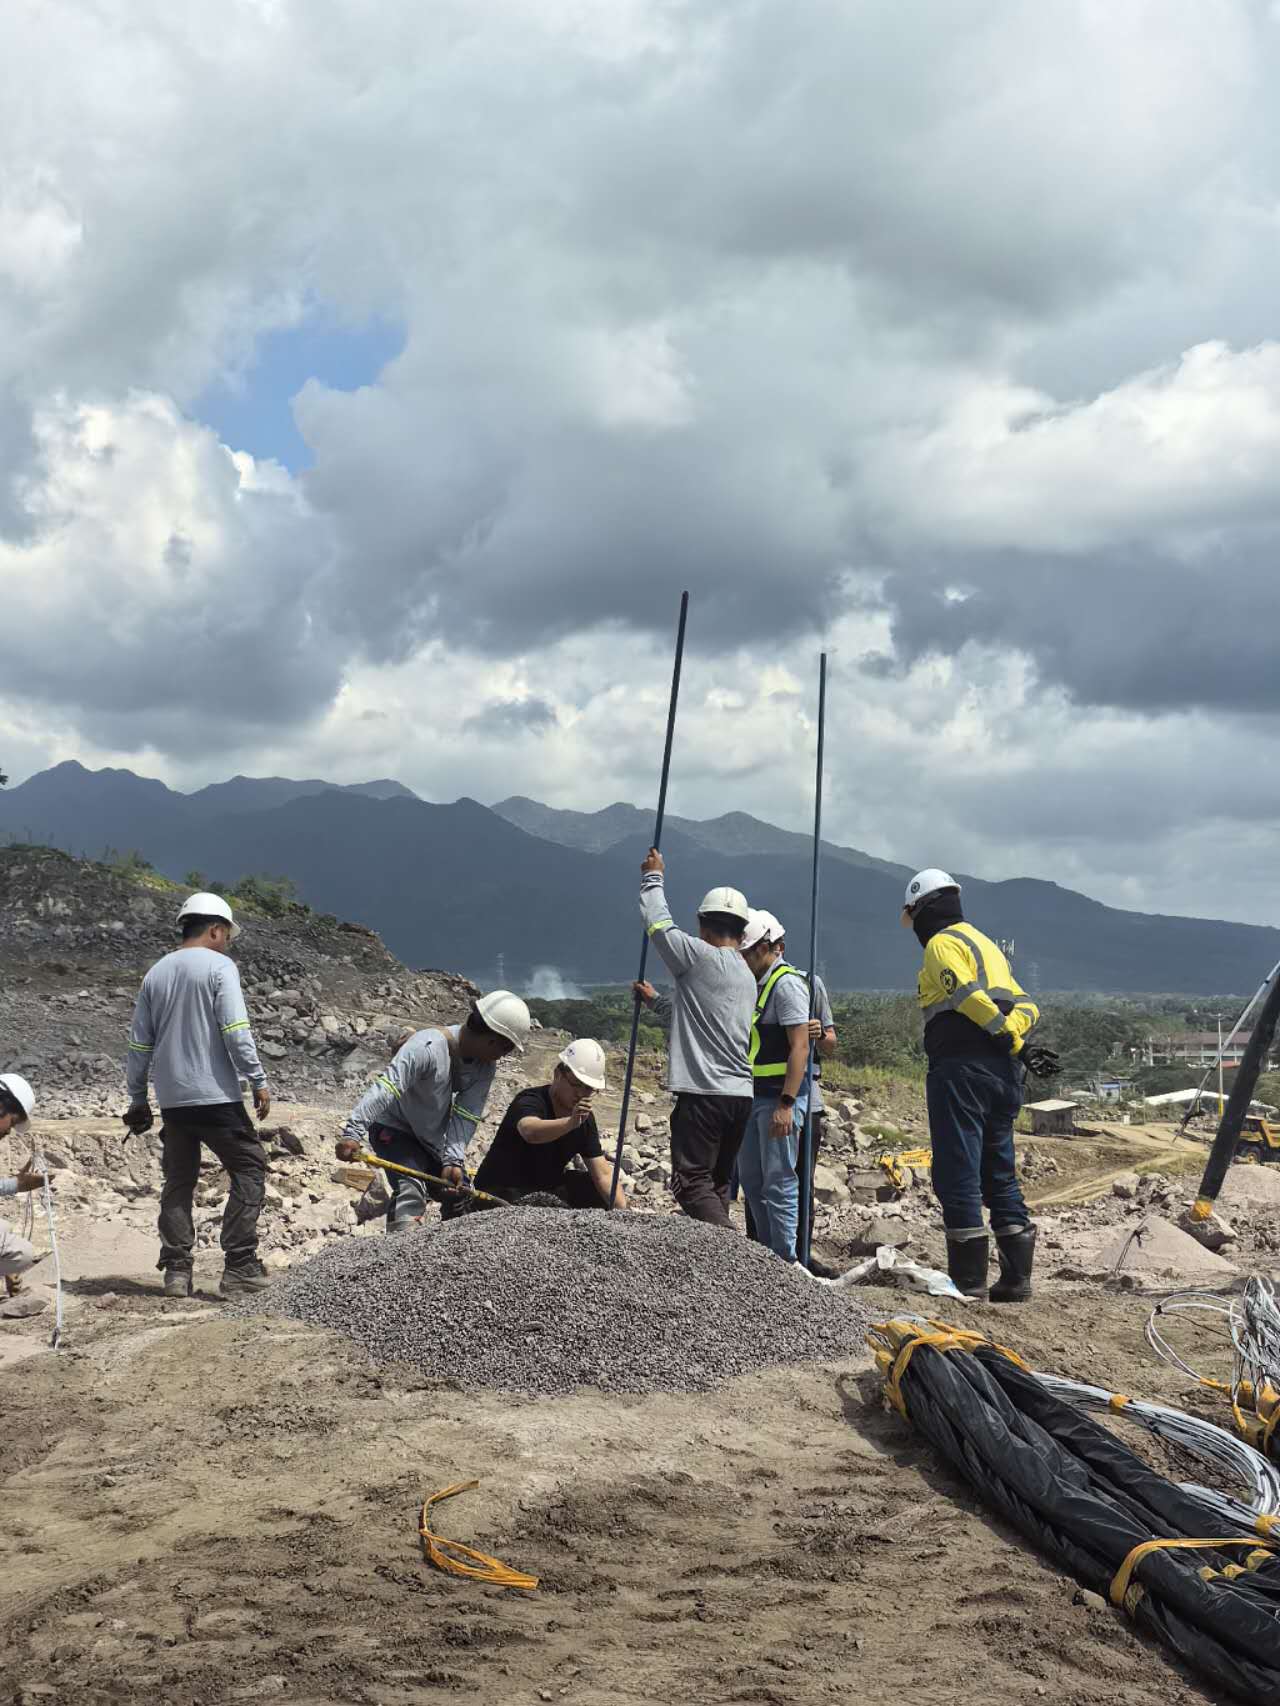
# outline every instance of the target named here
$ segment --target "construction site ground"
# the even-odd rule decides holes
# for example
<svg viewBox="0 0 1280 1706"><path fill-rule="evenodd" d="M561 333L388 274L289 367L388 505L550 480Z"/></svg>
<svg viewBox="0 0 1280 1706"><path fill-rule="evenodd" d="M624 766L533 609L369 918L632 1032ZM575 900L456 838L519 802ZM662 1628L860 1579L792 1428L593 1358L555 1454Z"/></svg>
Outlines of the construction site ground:
<svg viewBox="0 0 1280 1706"><path fill-rule="evenodd" d="M73 1214L61 1225L68 1307L65 1349L48 1350L49 1315L3 1324L0 1611L6 1682L15 1701L212 1703L259 1700L387 1706L444 1698L506 1702L636 1703L973 1701L1152 1706L1219 1698L1112 1610L1080 1603L1076 1584L994 1518L881 1401L869 1358L845 1366L763 1371L706 1394L621 1397L588 1390L553 1400L427 1386L409 1371L370 1367L344 1339L287 1323L227 1319L216 1300L217 1257L201 1258L195 1299L166 1303L144 1230ZM1021 1308L943 1306L1048 1370L1212 1413L1217 1401L1157 1359L1142 1338L1152 1299L1140 1286L1061 1277L1066 1260L1047 1253L1036 1299ZM1168 1129L1114 1126L1089 1137L1031 1144L1042 1216L1112 1203L1113 1181L1145 1168L1174 1176L1203 1160L1202 1145L1172 1142ZM444 1575L421 1559L417 1512L425 1494L474 1476L480 1487L437 1510L437 1527L542 1578L536 1593L506 1591ZM866 1292L878 1314L936 1311L931 1301L899 1291ZM1125 1436L1177 1479L1195 1475L1130 1429ZM297 1130L334 1115L286 1107L280 1113ZM918 1231L911 1253L936 1257L931 1231Z"/></svg>

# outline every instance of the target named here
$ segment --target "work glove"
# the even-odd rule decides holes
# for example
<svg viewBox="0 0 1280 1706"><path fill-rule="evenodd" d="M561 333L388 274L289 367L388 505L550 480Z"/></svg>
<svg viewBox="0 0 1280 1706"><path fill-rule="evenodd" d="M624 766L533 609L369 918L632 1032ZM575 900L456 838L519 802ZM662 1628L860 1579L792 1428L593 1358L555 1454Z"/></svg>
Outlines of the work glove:
<svg viewBox="0 0 1280 1706"><path fill-rule="evenodd" d="M344 1138L339 1140L335 1144L335 1154L340 1161L350 1163L356 1160L361 1150L361 1145L354 1140Z"/></svg>
<svg viewBox="0 0 1280 1706"><path fill-rule="evenodd" d="M1056 1076L1061 1070L1060 1059L1057 1052L1043 1045L1031 1045L1022 1050L1022 1058L1029 1073L1039 1078L1046 1079Z"/></svg>
<svg viewBox="0 0 1280 1706"><path fill-rule="evenodd" d="M151 1129L154 1123L154 1117L148 1102L140 1102L132 1105L122 1117L122 1121L131 1133L139 1135Z"/></svg>

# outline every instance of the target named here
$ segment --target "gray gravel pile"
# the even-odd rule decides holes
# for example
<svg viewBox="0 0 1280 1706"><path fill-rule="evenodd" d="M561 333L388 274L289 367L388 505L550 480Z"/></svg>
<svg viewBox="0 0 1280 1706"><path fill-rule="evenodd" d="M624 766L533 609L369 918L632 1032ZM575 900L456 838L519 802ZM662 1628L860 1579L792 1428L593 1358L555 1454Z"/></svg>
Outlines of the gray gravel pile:
<svg viewBox="0 0 1280 1706"><path fill-rule="evenodd" d="M856 1299L818 1284L758 1245L682 1217L514 1208L468 1215L453 1222L394 1235L340 1240L275 1279L267 1291L236 1306L236 1313L281 1316L336 1330L350 1337L378 1363L410 1363L429 1376L465 1386L555 1394L583 1386L633 1392L701 1390L761 1367L843 1359L861 1350L868 1316Z"/></svg>

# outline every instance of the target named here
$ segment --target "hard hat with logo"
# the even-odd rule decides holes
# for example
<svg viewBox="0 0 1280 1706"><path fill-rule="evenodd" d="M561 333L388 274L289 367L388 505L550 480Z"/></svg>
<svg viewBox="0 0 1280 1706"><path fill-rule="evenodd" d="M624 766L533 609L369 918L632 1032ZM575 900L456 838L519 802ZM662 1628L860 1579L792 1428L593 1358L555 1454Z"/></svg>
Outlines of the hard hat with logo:
<svg viewBox="0 0 1280 1706"><path fill-rule="evenodd" d="M231 926L231 940L235 940L240 934L240 928L234 921L231 907L221 896L207 892L200 892L189 897L177 915L179 924L189 917L205 917L225 922Z"/></svg>
<svg viewBox="0 0 1280 1706"><path fill-rule="evenodd" d="M735 888L728 886L720 886L712 889L704 896L697 909L699 917L711 914L724 914L746 922L750 916L750 909L744 895Z"/></svg>
<svg viewBox="0 0 1280 1706"><path fill-rule="evenodd" d="M34 1108L35 1096L32 1087L25 1078L15 1073L0 1074L0 1088L16 1101L21 1109L21 1121L25 1122Z"/></svg>
<svg viewBox="0 0 1280 1706"><path fill-rule="evenodd" d="M595 1039L583 1038L572 1041L559 1055L559 1062L582 1084L593 1090L603 1090L606 1085L606 1056L603 1047Z"/></svg>
<svg viewBox="0 0 1280 1706"><path fill-rule="evenodd" d="M513 1044L518 1052L522 1052L533 1022L528 1008L522 999L507 990L497 990L483 996L476 1003L475 1012L487 1027Z"/></svg>
<svg viewBox="0 0 1280 1706"><path fill-rule="evenodd" d="M751 910L741 945L743 950L748 950L762 944L772 946L784 940L786 933L785 928L772 912L761 910Z"/></svg>
<svg viewBox="0 0 1280 1706"><path fill-rule="evenodd" d="M953 889L959 892L960 884L945 871L937 868L927 868L917 873L907 885L903 909L910 911L932 896L945 890Z"/></svg>

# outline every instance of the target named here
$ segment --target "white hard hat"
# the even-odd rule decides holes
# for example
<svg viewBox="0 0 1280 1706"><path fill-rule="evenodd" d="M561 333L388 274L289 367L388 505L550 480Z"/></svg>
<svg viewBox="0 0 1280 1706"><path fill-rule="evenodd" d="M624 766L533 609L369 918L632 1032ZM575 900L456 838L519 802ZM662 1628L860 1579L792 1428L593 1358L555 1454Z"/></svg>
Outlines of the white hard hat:
<svg viewBox="0 0 1280 1706"><path fill-rule="evenodd" d="M559 1055L559 1062L582 1084L593 1090L604 1090L606 1083L606 1056L603 1047L595 1039L584 1038L572 1041Z"/></svg>
<svg viewBox="0 0 1280 1706"><path fill-rule="evenodd" d="M488 1028L512 1043L518 1051L522 1052L532 1024L530 1012L524 1001L510 991L498 990L483 996L477 1001L475 1011Z"/></svg>
<svg viewBox="0 0 1280 1706"><path fill-rule="evenodd" d="M762 943L772 946L784 940L786 933L785 928L772 912L761 910L751 910L741 945L745 951Z"/></svg>
<svg viewBox="0 0 1280 1706"><path fill-rule="evenodd" d="M32 1087L25 1078L15 1073L0 1074L0 1086L20 1104L24 1122L30 1115L35 1105L35 1096Z"/></svg>
<svg viewBox="0 0 1280 1706"><path fill-rule="evenodd" d="M227 922L231 927L231 939L235 940L240 935L240 928L234 921L231 907L221 896L208 892L200 892L189 897L177 915L179 924L188 917L203 917L214 918Z"/></svg>
<svg viewBox="0 0 1280 1706"><path fill-rule="evenodd" d="M750 909L744 895L734 887L721 886L712 889L704 896L697 909L699 917L710 914L726 914L746 922L750 916Z"/></svg>
<svg viewBox="0 0 1280 1706"><path fill-rule="evenodd" d="M937 868L926 868L915 875L907 886L904 902L904 908L912 909L931 896L944 890L951 889L960 890L960 884L945 871Z"/></svg>

